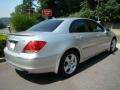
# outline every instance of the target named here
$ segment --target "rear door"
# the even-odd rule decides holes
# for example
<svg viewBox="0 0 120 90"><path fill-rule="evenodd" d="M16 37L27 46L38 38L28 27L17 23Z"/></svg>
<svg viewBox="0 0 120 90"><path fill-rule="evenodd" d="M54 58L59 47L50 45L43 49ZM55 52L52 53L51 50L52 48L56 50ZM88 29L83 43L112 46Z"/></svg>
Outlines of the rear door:
<svg viewBox="0 0 120 90"><path fill-rule="evenodd" d="M75 39L80 51L81 51L82 55L82 59L83 57L84 59L89 57L97 52L96 50L97 46L95 45L97 45L96 38L96 34L95 33L91 33L89 30L89 25L87 21L83 19L78 19L80 20L75 20L71 25L70 29L70 33L72 33L73 34Z"/></svg>

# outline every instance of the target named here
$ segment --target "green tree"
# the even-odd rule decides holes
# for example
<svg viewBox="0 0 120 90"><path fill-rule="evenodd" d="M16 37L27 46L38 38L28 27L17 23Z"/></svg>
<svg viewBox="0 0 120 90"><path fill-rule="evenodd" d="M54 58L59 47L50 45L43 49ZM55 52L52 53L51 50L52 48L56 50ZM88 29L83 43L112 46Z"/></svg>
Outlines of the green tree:
<svg viewBox="0 0 120 90"><path fill-rule="evenodd" d="M15 12L19 13L17 12L21 13L24 13L28 11L28 9L32 7L32 3L31 0L23 0L23 3L17 6L16 5Z"/></svg>
<svg viewBox="0 0 120 90"><path fill-rule="evenodd" d="M48 8L52 9L53 13L53 16L58 17L63 16L67 16L71 13L73 13L80 10L81 6L80 8L80 2L81 4L82 0L39 0L40 4L42 9L47 8Z"/></svg>
<svg viewBox="0 0 120 90"><path fill-rule="evenodd" d="M116 3L116 0L109 0L105 5L105 12L106 16L108 16L111 22L112 21L116 21L120 20L120 5L117 1Z"/></svg>
<svg viewBox="0 0 120 90"><path fill-rule="evenodd" d="M102 3L102 6L97 6L94 12L95 16L99 16L101 20L107 22L105 21L110 21L108 22L112 21L116 21L116 22L120 20L120 4L115 0L108 0L107 3L103 4L105 3Z"/></svg>
<svg viewBox="0 0 120 90"><path fill-rule="evenodd" d="M41 5L41 9L49 9L47 8L52 9L53 13L54 18L55 17L58 17L67 15L69 11L67 7L67 5L65 1L66 0L39 0L39 1Z"/></svg>

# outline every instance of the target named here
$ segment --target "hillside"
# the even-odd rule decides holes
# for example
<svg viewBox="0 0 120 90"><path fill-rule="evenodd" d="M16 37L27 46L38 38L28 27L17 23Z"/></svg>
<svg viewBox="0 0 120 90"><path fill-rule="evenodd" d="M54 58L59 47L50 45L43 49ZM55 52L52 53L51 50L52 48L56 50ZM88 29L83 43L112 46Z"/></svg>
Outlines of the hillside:
<svg viewBox="0 0 120 90"><path fill-rule="evenodd" d="M4 24L6 27L10 22L10 18L0 18L0 23Z"/></svg>

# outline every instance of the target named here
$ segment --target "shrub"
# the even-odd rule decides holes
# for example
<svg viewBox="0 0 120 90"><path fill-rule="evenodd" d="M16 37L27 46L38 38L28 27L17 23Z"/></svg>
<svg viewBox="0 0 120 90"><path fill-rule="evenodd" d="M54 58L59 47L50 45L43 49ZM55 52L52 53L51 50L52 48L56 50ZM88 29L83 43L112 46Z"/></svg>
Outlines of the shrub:
<svg viewBox="0 0 120 90"><path fill-rule="evenodd" d="M33 16L24 15L17 13L16 13L12 15L11 20L12 26L14 29L15 30L19 32L19 31L23 31L29 28L38 22L38 20Z"/></svg>
<svg viewBox="0 0 120 90"><path fill-rule="evenodd" d="M6 45L7 35L3 34L0 34L0 57L4 56L4 54L3 50Z"/></svg>

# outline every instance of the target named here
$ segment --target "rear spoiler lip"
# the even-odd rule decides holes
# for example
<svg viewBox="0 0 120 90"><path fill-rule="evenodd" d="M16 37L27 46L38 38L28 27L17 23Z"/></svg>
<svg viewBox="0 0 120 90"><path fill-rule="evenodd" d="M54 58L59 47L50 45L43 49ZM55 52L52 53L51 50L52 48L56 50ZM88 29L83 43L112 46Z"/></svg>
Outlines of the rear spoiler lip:
<svg viewBox="0 0 120 90"><path fill-rule="evenodd" d="M21 34L14 33L10 33L9 35L20 36L35 36L33 35Z"/></svg>

